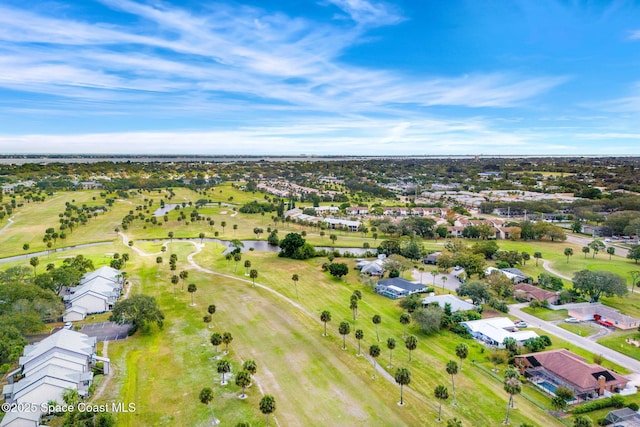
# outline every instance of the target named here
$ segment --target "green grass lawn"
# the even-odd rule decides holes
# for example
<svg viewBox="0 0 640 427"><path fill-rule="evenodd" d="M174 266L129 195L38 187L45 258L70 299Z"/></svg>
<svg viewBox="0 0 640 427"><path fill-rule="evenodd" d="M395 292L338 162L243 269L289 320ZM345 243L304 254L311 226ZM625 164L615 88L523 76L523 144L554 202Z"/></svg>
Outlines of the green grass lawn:
<svg viewBox="0 0 640 427"><path fill-rule="evenodd" d="M280 258L274 253L244 252L238 266L222 257L223 246L208 242L194 260L203 267L235 277L231 278L196 271L185 262L194 249L194 244L174 240L163 255L163 264L155 264L163 241L139 241L145 239L168 240L168 231L173 231L176 238L220 235L219 239L255 239L253 227L267 228L278 227L282 238L289 232L302 232L301 226L285 223L274 224L270 216L235 214L232 207L211 205L198 211L216 222L213 227L203 220L188 224L178 220L178 212L170 212L168 222L157 227L137 219L125 233L134 239L134 248L125 247L113 232L127 213L148 198L153 201L145 215L150 216L166 193L145 193L116 202L113 209L74 231L65 244L110 239L114 244L56 253L42 258L40 268L50 261L58 265L66 257L80 253L92 259L97 266L108 264L114 252L131 254L128 268L133 291L156 296L167 317L164 329L148 335L139 335L109 345L108 350L115 372L101 400L136 403L136 413L118 414L118 425L189 426L210 425L210 411L198 401L198 392L207 385L216 393L211 407L226 426L243 421L262 426L265 420L256 407L262 392L275 395L278 405L276 417L280 425L433 425L438 405L432 392L439 383L450 388L451 380L444 369L448 360L456 360L454 347L464 340L470 347L470 353L455 381L459 406L443 404L443 418L459 417L467 425L499 425L504 418L507 400L501 380L490 373L489 351L478 343L443 332L428 337L412 325L407 330L420 341L410 360L402 339L403 329L398 320L402 312L397 302L375 294L354 272L354 259L336 259L347 263L352 271L340 281L320 270L325 259L298 261ZM14 223L0 236L0 255L19 254L24 242L33 242L31 250L38 250L45 228L54 225L66 201L93 203L97 192L62 193L38 205L32 218L25 209L17 213ZM240 390L232 383L220 387L212 358L218 356L208 341L212 331L230 331L234 337L229 357L235 373L243 360L250 358L258 361L258 375L247 400L236 399ZM363 352L380 337L381 355L377 362L386 368L389 356L385 341L391 336L398 342L393 354L393 368L387 369L392 376L396 367L409 367L413 379L405 394L407 406L398 407L399 388L380 375L373 381L371 363L356 354L355 328L364 330ZM548 399L536 390L526 390L512 414L512 424L563 425L547 413ZM245 193L225 184L205 196L184 188L175 189L175 197L166 203L194 202L201 198L240 204L265 198L262 193ZM567 261L562 254L565 243L498 242L502 249L541 250L544 258L559 264ZM337 247L361 247L366 241L373 247L383 239L354 233L338 233ZM280 295L244 281L244 261L248 259L259 273L257 281ZM348 351L342 351L337 326L342 320L351 323L351 333L347 338ZM306 227L308 242L330 247L329 232L322 238L319 231ZM567 312L540 309L528 312L546 320L565 319ZM218 305L211 330L201 321L207 306L212 303ZM349 298L355 289L363 293L355 320L349 307ZM328 337L322 337L321 310L332 311ZM182 270L189 270L189 279L174 288L168 279ZM606 300L612 305L629 306L640 302L635 295L631 298ZM195 307L191 307L189 293L179 290L188 283L196 283ZM532 260L521 268L528 274L537 276L543 269ZM554 348L566 347L590 359L592 355L554 338ZM597 264L634 265L627 262L598 255ZM172 273L167 262L171 253L178 254L178 269ZM428 241L424 246L431 249L442 248L443 242ZM376 313L383 318L377 330L371 319ZM135 247L154 256L138 256ZM290 280L293 274L300 275L297 284ZM579 266L577 254L569 264ZM28 265L26 259L12 263Z"/></svg>
<svg viewBox="0 0 640 427"><path fill-rule="evenodd" d="M640 336L637 331L633 331L617 331L605 337L598 339L597 342L603 345L626 355L640 360L640 348L630 343L625 342L628 338L636 341L640 341Z"/></svg>
<svg viewBox="0 0 640 427"><path fill-rule="evenodd" d="M566 323L562 322L557 325L559 327L569 331L575 334L580 336L587 337L595 334L600 331L598 327L590 323L577 323L579 324L571 323Z"/></svg>
<svg viewBox="0 0 640 427"><path fill-rule="evenodd" d="M523 307L521 310L529 314L537 317L543 320L547 321L562 320L568 317L568 311L563 309L564 310L554 310L542 308L538 308L534 309L530 307Z"/></svg>

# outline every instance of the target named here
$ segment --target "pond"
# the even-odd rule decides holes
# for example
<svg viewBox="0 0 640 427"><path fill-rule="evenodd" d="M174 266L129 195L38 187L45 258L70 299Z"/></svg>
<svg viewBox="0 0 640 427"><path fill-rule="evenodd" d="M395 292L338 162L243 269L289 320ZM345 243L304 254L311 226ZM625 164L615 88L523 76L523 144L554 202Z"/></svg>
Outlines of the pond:
<svg viewBox="0 0 640 427"><path fill-rule="evenodd" d="M180 206L177 204L166 204L162 207L160 207L155 210L153 214L154 217L161 217L173 210L175 207Z"/></svg>

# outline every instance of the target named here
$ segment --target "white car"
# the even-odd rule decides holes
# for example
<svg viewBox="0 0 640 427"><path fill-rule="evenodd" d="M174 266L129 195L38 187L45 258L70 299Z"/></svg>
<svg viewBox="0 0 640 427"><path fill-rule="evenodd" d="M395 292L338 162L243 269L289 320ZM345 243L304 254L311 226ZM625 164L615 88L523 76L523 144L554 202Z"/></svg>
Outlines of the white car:
<svg viewBox="0 0 640 427"><path fill-rule="evenodd" d="M564 322L569 323L580 323L580 320L574 317L569 317L564 320Z"/></svg>
<svg viewBox="0 0 640 427"><path fill-rule="evenodd" d="M515 325L518 328L527 328L528 326L528 324L524 321L518 321L520 322L516 322Z"/></svg>

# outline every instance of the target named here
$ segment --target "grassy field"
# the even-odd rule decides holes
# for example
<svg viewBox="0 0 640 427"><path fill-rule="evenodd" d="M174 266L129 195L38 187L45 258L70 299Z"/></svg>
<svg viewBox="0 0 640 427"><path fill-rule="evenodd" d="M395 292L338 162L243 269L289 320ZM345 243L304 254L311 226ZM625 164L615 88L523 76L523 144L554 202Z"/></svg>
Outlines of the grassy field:
<svg viewBox="0 0 640 427"><path fill-rule="evenodd" d="M634 345L626 342L627 339L631 339L636 341L640 341L640 336L637 331L617 331L597 341L599 343L626 355L640 360L640 349Z"/></svg>
<svg viewBox="0 0 640 427"><path fill-rule="evenodd" d="M573 333L580 336L587 337L595 334L600 330L597 326L590 323L581 323L577 324L571 323L563 323L558 324L557 326Z"/></svg>
<svg viewBox="0 0 640 427"><path fill-rule="evenodd" d="M302 227L286 223L274 224L270 216L236 214L231 206L210 205L198 211L216 222L212 227L205 221L178 221L178 211L170 212L168 222L157 227L138 219L124 232L135 241L132 249L115 239L114 229L119 226L123 216L147 199L152 201L147 217L156 209L166 192L140 194L117 201L112 209L74 231L63 244L74 244L106 240L113 244L50 254L41 258L41 269L48 262L59 264L66 257L80 253L92 259L97 266L108 264L114 252L131 254L127 269L134 292L156 296L167 317L163 330L110 343L107 351L115 371L99 401L136 402L136 413L118 414L118 425L183 426L210 426L212 412L198 401L198 391L207 386L214 388L213 413L227 426L244 420L254 425L264 425L264 418L257 408L262 393L274 394L279 405L275 415L279 425L434 425L438 402L433 396L434 387L444 383L451 393L451 379L444 370L448 360L456 360L454 347L464 340L471 349L462 371L455 377L458 405L453 407L450 400L442 406L444 420L457 416L466 425L499 425L504 419L508 395L504 392L501 378L492 373L488 350L478 343L443 332L428 337L412 325L408 330L420 341L410 360L402 338L403 329L398 320L402 311L396 302L378 295L353 272L355 260L345 259L352 271L340 281L320 270L325 258L297 261L280 258L274 253L246 252L238 266L222 257L223 246L208 242L194 258L198 265L230 277L198 271L185 262L196 246L176 239L169 244L161 265L155 261L171 230L176 238L220 235L221 239L255 239L253 227L267 228L278 227L282 238L289 231L302 231ZM30 243L32 252L44 248L41 239L45 229L54 225L66 202L102 204L97 191L58 194L35 208L17 212L12 223L0 236L0 256L22 254L22 244ZM407 406L398 407L399 387L380 373L375 380L370 360L356 356L355 328L364 330L363 353L380 337L381 355L377 362L392 376L397 367L409 367L413 379L405 394ZM517 409L512 412L512 424L563 425L548 414L549 398L537 390L526 387L523 396L516 397ZM223 387L215 370L215 358L228 357L236 373L244 359L255 359L259 370L247 400L237 399L240 391L232 381ZM240 205L248 201L265 199L262 193L245 193L226 184L204 195L185 189L175 189L175 197L167 203L196 201L201 198ZM566 243L499 242L500 248L541 252L555 267L567 261L562 252ZM175 297L168 262L170 253L178 254L178 271L189 270L188 283L196 283L195 307L190 306L190 295L179 288ZM235 336L227 356L215 352L208 339L213 331L229 331ZM361 247L366 241L373 247L381 240L355 233L338 233L337 247ZM601 255L593 263L621 270L632 262ZM243 262L248 259L259 273L257 282L265 287L253 287L244 274ZM305 228L310 244L330 246L329 232L322 238L317 230ZM351 323L351 333L347 338L347 351L340 350L342 339L336 328L342 320ZM355 320L349 307L349 298L355 289L363 293ZM318 318L323 309L332 313L328 337L322 337L322 325ZM210 330L201 319L209 303L218 306ZM388 337L396 338L397 346L393 353L393 368L387 368L390 356L385 344ZM535 277L544 269L532 259L522 270ZM640 296L606 302L623 307L640 303ZM569 265L581 269L579 247ZM442 248L443 242L429 241L424 246L433 249ZM383 318L377 331L371 319L375 313ZM554 339L554 348L569 347L567 343ZM551 313L559 319L567 317L566 311ZM24 258L4 265L29 264ZM591 355L579 349L569 348L590 359ZM293 274L300 275L297 284L290 280ZM137 255L136 248L150 256ZM540 309L534 315L548 312Z"/></svg>
<svg viewBox="0 0 640 427"><path fill-rule="evenodd" d="M553 310L542 308L538 308L534 309L529 307L525 307L521 309L521 310L529 314L537 317L545 321L562 320L568 317L567 310Z"/></svg>

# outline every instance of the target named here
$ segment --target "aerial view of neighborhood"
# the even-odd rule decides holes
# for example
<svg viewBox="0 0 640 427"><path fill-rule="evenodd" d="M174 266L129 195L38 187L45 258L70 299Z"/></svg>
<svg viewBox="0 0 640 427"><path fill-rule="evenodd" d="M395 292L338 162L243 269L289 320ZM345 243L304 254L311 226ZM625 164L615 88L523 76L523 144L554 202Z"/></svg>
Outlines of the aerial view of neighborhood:
<svg viewBox="0 0 640 427"><path fill-rule="evenodd" d="M0 323L4 410L1 426L170 425L312 425L328 423L342 425L500 425L590 425L595 422L632 426L639 421L640 347L640 209L639 158L294 159L116 160L88 159L70 164L59 158L25 157L2 166Z"/></svg>
<svg viewBox="0 0 640 427"><path fill-rule="evenodd" d="M266 0L2 0L0 10L0 427L156 427L259 426L640 427L640 5L634 0L601 1Z"/></svg>

